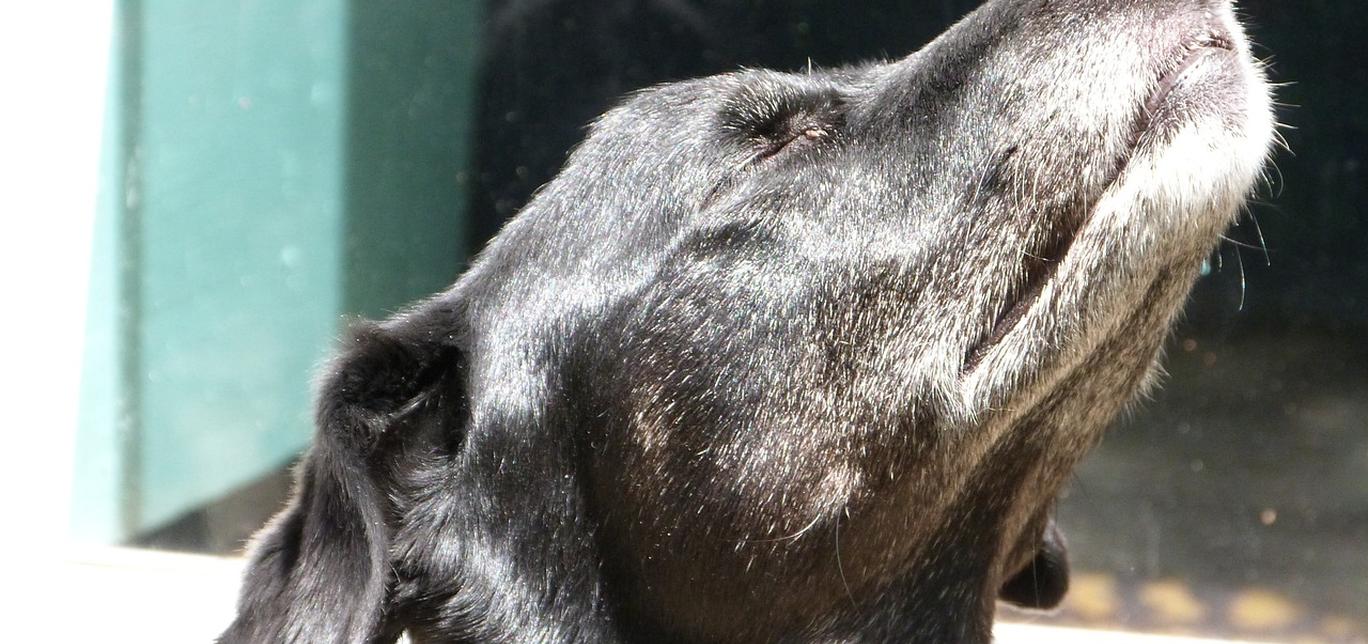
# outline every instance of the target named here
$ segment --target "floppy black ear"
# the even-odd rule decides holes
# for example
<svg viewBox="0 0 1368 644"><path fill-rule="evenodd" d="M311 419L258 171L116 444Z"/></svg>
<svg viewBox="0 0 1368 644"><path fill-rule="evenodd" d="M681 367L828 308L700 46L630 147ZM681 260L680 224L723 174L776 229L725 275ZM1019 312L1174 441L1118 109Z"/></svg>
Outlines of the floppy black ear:
<svg viewBox="0 0 1368 644"><path fill-rule="evenodd" d="M1000 589L999 598L1023 608L1045 610L1056 608L1063 601L1069 586L1069 573L1067 555L1067 545L1062 533L1051 516L1044 527L1039 549L1027 565L1010 578Z"/></svg>
<svg viewBox="0 0 1368 644"><path fill-rule="evenodd" d="M244 580L236 618L219 640L225 643L355 643L392 641L400 635L390 612L389 513L378 444L386 431L402 425L402 417L435 397L457 395L446 390L458 353L448 342L450 334L434 334L402 319L383 326L369 323L354 328L343 351L326 371L318 393L315 442L298 469L294 499L259 535Z"/></svg>

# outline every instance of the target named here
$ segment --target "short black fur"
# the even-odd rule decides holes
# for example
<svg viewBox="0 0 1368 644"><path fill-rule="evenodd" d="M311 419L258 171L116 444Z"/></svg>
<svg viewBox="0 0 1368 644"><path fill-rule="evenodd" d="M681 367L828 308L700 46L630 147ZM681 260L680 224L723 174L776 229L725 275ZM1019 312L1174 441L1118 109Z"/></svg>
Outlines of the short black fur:
<svg viewBox="0 0 1368 644"><path fill-rule="evenodd" d="M599 119L556 179L543 188L452 288L384 322L355 324L318 385L315 443L299 467L295 497L254 546L237 615L221 642L390 642L406 631L415 642L987 642L998 598L1032 609L1057 606L1069 586L1065 545L1052 518L1054 495L1109 421L1149 381L1160 345L1199 268L1256 178L1268 137L1267 98L1226 0L992 0L926 48L901 60L795 73L751 70L642 90ZM1186 59L1182 78L1164 75Z"/></svg>

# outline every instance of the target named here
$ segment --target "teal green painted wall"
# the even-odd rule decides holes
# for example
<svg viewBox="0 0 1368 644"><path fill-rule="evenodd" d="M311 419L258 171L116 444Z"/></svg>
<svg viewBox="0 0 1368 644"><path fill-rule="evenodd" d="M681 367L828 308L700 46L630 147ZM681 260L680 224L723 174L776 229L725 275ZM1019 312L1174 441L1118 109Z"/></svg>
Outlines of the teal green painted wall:
<svg viewBox="0 0 1368 644"><path fill-rule="evenodd" d="M351 1L349 123L347 134L345 310L377 318L400 305L449 285L463 266L465 258L453 251L466 246L464 221L470 145L475 118L475 96L481 3L471 0L428 0L406 3Z"/></svg>
<svg viewBox="0 0 1368 644"><path fill-rule="evenodd" d="M137 528L153 527L289 459L307 439L308 376L328 345L342 301L338 288L344 223L341 162L345 159L345 9L338 0L263 2L161 0L143 4L140 135L131 159L142 191L137 204L141 253L139 319L141 433L131 490L139 499L131 521Z"/></svg>
<svg viewBox="0 0 1368 644"><path fill-rule="evenodd" d="M344 313L380 314L449 284L461 266L465 171L479 15L477 2L386 3L309 0L290 2L131 0L120 3L105 148L104 189L97 225L77 461L74 532L85 540L118 541L167 522L294 458L308 440L311 377L338 333Z"/></svg>

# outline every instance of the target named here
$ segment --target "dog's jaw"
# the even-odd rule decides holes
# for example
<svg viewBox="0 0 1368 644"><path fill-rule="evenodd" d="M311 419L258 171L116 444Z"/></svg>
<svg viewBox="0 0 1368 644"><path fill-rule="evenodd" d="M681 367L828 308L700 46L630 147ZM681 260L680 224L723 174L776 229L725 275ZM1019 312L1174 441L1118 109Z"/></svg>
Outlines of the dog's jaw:
<svg viewBox="0 0 1368 644"><path fill-rule="evenodd" d="M961 409L996 434L1051 432L1061 449L1041 464L1041 478L1057 481L1096 438L1112 412L1067 414L1069 426L1061 429L1032 411L1059 398L1060 391L1105 391L1108 385L1133 392L1151 386L1162 339L1205 258L1251 193L1269 152L1274 127L1269 87L1228 4L1193 23L1190 34L1159 52L1153 64L1156 74L1139 99L1134 126L1116 168L1080 225L1065 232L1058 254L1049 255L1023 296L1007 307L987 339L972 352L963 369ZM1039 538L1024 518L1039 510L1025 500L1005 530L1028 543ZM1083 372L1105 373L1107 362L1114 375L1097 377L1103 384L1078 379ZM1116 368L1117 363L1150 363L1140 371ZM1017 564L1006 561L1000 578L1009 579ZM1099 398L1085 393L1080 399Z"/></svg>
<svg viewBox="0 0 1368 644"><path fill-rule="evenodd" d="M1271 146L1274 126L1269 88L1261 69L1250 55L1246 37L1226 5L1159 57L1155 67L1162 70L1136 111L1135 128L1114 175L1078 229L1066 232L1067 242L1047 258L1023 296L1006 306L987 338L970 353L963 370L962 408L969 413L1001 405L1043 374L1038 390L1049 390L1059 374L1081 363L1137 307L1158 278L1190 282L1221 232L1232 223L1257 182ZM1079 311L1079 316L1060 315L1065 311Z"/></svg>

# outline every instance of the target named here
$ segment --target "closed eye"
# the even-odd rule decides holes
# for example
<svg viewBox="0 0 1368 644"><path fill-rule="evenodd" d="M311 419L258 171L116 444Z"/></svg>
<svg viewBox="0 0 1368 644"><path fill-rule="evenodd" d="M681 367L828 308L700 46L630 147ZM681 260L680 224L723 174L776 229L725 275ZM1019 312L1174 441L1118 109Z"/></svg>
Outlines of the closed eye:
<svg viewBox="0 0 1368 644"><path fill-rule="evenodd" d="M795 134L779 138L769 138L757 140L755 151L722 177L720 181L712 186L701 201L700 208L707 209L732 185L736 182L743 173L757 165L790 152L813 145L831 136L831 131L828 127L814 124L803 128Z"/></svg>
<svg viewBox="0 0 1368 644"><path fill-rule="evenodd" d="M771 141L757 152L748 162L753 163L758 163L774 157L790 149L807 145L825 139L830 136L828 129L819 125L812 125L803 129L796 134L779 140Z"/></svg>

